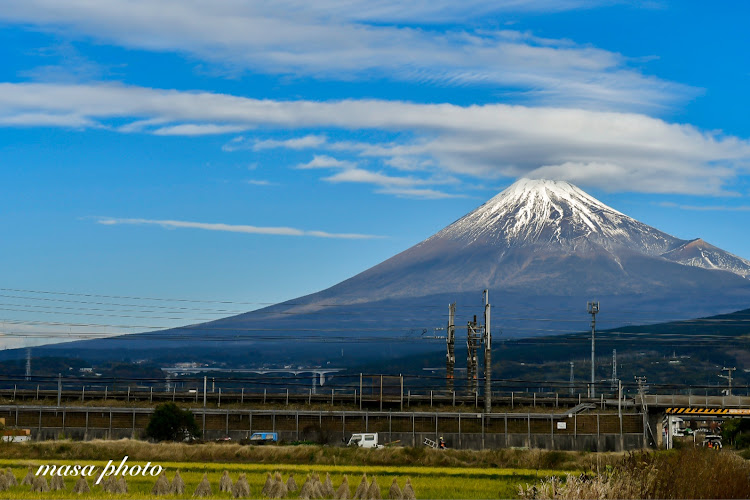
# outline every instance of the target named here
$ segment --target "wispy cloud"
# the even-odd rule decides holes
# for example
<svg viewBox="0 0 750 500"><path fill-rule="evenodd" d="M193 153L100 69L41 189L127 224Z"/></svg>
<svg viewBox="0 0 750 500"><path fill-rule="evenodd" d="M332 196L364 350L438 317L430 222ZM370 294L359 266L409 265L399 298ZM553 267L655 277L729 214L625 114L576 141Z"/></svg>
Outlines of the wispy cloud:
<svg viewBox="0 0 750 500"><path fill-rule="evenodd" d="M381 187L374 192L406 198L421 199L437 199L462 197L462 195L448 193L432 189L418 188L415 186L429 186L451 184L460 184L457 178L444 176L436 177L419 178L408 176L395 176L380 172L375 172L359 167L358 163L339 159L325 155L315 155L309 163L298 165L298 169L332 169L338 171L332 175L323 178L324 181L332 183L349 183L370 184Z"/></svg>
<svg viewBox="0 0 750 500"><path fill-rule="evenodd" d="M288 227L263 227L247 225L236 225L220 223L209 223L173 220L159 220L128 218L115 218L101 217L97 219L97 223L104 225L154 225L169 229L185 228L237 233L288 236L302 236L341 239L369 239L382 238L383 236L353 233L333 233L315 230L305 230Z"/></svg>
<svg viewBox="0 0 750 500"><path fill-rule="evenodd" d="M273 186L278 185L277 183L266 180L250 179L244 181L248 184L258 186Z"/></svg>
<svg viewBox="0 0 750 500"><path fill-rule="evenodd" d="M450 0L376 3L359 0L347 2L287 0L274 2L238 2L234 0L162 0L157 3L150 0L66 0L4 0L0 20L54 32L64 31L69 38L93 39L141 50L174 52L232 68L276 74L327 79L370 79L373 75L392 80L442 83L449 85L482 85L511 88L533 103L615 110L655 110L693 97L698 90L642 74L630 61L649 54L625 55L561 39L542 38L526 32L482 26L483 17L498 12L558 11L604 5L614 2L554 1L455 2ZM444 31L429 23L466 23L479 28Z"/></svg>
<svg viewBox="0 0 750 500"><path fill-rule="evenodd" d="M409 188L388 186L376 190L376 192L386 194L392 195L403 198L420 199L431 200L457 198L466 198L467 196L463 194L448 193L431 189L415 188Z"/></svg>
<svg viewBox="0 0 750 500"><path fill-rule="evenodd" d="M128 119L143 133L152 133L170 127L173 133L193 134L201 129L179 129L182 124L277 130L337 129L344 135L352 131L371 130L386 131L396 138L387 143L333 142L301 136L312 150L317 140L317 155L342 150L386 165L407 165L394 159L410 158L432 175L461 175L487 180L525 176L549 176L609 190L661 193L726 194L735 178L750 171L750 141L684 124L676 124L639 114L497 104L462 106L447 104L425 104L367 99L334 101L271 101L204 92L190 92L110 85L72 85L1 83L0 88L0 125L50 126L51 117L63 117L58 126L107 127L120 132Z"/></svg>
<svg viewBox="0 0 750 500"><path fill-rule="evenodd" d="M321 135L307 135L302 137L283 140L252 140L249 144L241 137L230 142L229 144L234 143L237 148L250 149L257 151L279 148L297 150L315 148L319 147L327 142L326 137ZM246 146L243 148L243 142Z"/></svg>
<svg viewBox="0 0 750 500"><path fill-rule="evenodd" d="M309 162L297 165L297 169L315 169L324 168L347 169L353 169L356 167L356 163L351 161L337 159L327 155L314 155L313 159Z"/></svg>
<svg viewBox="0 0 750 500"><path fill-rule="evenodd" d="M243 131L247 128L246 126L234 125L222 125L210 124L183 124L157 128L152 133L156 135L175 136L190 136L213 135L218 135Z"/></svg>
<svg viewBox="0 0 750 500"><path fill-rule="evenodd" d="M671 202L661 202L657 205L664 207L682 209L680 210L699 211L717 211L740 212L750 212L750 206L746 205L733 206L729 205L691 205L679 204Z"/></svg>

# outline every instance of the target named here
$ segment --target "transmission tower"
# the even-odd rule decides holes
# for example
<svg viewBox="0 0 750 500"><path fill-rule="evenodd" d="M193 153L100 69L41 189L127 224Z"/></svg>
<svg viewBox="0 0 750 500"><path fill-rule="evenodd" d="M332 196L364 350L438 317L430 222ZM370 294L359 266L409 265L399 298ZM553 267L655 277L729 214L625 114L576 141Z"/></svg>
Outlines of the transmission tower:
<svg viewBox="0 0 750 500"><path fill-rule="evenodd" d="M476 393L478 382L477 378L478 372L478 360L477 356L478 346L482 336L477 323L476 317L475 315L473 321L467 322L467 374L469 389L470 392Z"/></svg>
<svg viewBox="0 0 750 500"><path fill-rule="evenodd" d="M454 391L454 377L455 355L455 302L450 304L449 305L449 318L447 328L447 346L446 371L447 387L449 391Z"/></svg>
<svg viewBox="0 0 750 500"><path fill-rule="evenodd" d="M612 360L612 371L611 388L613 391L617 389L617 356L616 349L613 349Z"/></svg>
<svg viewBox="0 0 750 500"><path fill-rule="evenodd" d="M587 303L587 307L588 313L592 315L591 326L591 376L590 397L595 397L595 337L596 319L596 315L599 311L599 302L594 302L592 301Z"/></svg>
<svg viewBox="0 0 750 500"><path fill-rule="evenodd" d="M726 371L729 373L726 375L718 375L719 377L727 379L728 383L727 395L730 396L732 395L732 372L736 370L736 367L728 368L723 366L722 371Z"/></svg>

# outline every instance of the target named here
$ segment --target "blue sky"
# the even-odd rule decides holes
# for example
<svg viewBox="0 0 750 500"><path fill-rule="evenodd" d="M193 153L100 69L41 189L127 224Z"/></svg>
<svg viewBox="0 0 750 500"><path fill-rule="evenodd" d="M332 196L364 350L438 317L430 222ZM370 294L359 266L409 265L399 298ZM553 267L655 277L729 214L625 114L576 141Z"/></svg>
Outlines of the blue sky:
<svg viewBox="0 0 750 500"><path fill-rule="evenodd" d="M2 294L0 329L67 329L86 320L74 302L39 302L29 290L117 296L226 301L232 307L207 306L205 313L246 310L324 289L415 244L492 197L517 178L526 175L570 180L618 210L681 238L700 238L749 259L750 163L748 7L745 3L581 1L429 2L304 2L289 0L259 4L238 1L6 0L0 13L0 209ZM216 316L192 314L114 318L89 310L90 320L111 333L117 325L185 323Z"/></svg>

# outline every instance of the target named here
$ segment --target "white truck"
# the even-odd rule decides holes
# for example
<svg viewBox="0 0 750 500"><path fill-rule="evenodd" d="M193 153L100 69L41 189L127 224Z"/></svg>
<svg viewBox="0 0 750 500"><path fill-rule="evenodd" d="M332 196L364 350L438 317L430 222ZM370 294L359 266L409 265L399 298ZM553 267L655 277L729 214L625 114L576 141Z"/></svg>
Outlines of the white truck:
<svg viewBox="0 0 750 500"><path fill-rule="evenodd" d="M384 447L384 445L380 444L378 438L378 433L358 433L352 435L347 445L348 446L356 446L364 448L379 449Z"/></svg>

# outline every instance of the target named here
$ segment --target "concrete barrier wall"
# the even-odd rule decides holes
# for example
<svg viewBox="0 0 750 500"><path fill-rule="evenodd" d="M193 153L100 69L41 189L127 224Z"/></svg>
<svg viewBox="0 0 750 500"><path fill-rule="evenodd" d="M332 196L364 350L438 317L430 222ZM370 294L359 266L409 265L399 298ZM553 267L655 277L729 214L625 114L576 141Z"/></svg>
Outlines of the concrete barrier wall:
<svg viewBox="0 0 750 500"><path fill-rule="evenodd" d="M423 446L425 437L434 440L442 435L449 448L475 449L516 447L588 451L619 451L643 448L642 415L625 413L621 420L617 414L498 414L397 412L333 412L193 409L199 427L208 441L228 436L236 441L248 438L252 432L263 431L277 432L284 442L306 441L342 446L354 432L378 432L382 442L398 441L400 445ZM143 438L153 408L116 408L0 406L0 418L5 417L8 427L30 428L32 439L39 440L69 438L81 440L102 439Z"/></svg>
<svg viewBox="0 0 750 500"><path fill-rule="evenodd" d="M463 449L535 448L551 450L590 451L625 451L643 448L643 434L624 434L622 438L618 435L594 435L560 436L517 434L484 434L470 434L442 433L448 448ZM125 429L102 429L60 428L44 428L40 431L32 431L32 440L54 440L63 438L77 440L143 438L144 431L138 428L135 433ZM400 446L424 446L424 438L436 440L435 433L385 433L379 434L380 440L385 443L394 442ZM300 435L301 440L335 446L343 446L350 436L338 431L322 436L317 433L307 433ZM296 433L287 431L279 432L280 441L288 443L297 442ZM248 437L248 432L230 430L229 435L233 441L239 441ZM207 431L205 438L211 440L226 437L225 433L214 431Z"/></svg>

